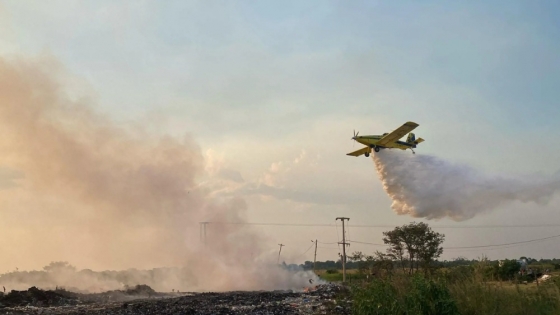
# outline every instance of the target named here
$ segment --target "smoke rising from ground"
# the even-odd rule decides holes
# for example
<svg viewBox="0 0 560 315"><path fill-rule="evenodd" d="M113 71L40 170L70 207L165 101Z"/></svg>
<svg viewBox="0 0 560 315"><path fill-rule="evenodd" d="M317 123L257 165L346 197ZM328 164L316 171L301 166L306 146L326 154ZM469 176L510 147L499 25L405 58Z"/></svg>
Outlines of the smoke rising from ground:
<svg viewBox="0 0 560 315"><path fill-rule="evenodd" d="M543 178L529 177L505 177L487 174L465 165L454 164L434 156L418 154L414 155L401 152L392 152L385 150L373 155L373 159L384 189L393 200L392 208L397 214L432 219L447 217L457 221L465 220L496 208L501 205L516 201L525 202L534 202L538 204L546 204L554 194L560 190L560 177Z"/></svg>
<svg viewBox="0 0 560 315"><path fill-rule="evenodd" d="M262 238L246 226L209 227L208 248L201 248L199 240L199 221L243 221L246 205L242 199L216 200L197 185L197 180L204 175L204 162L199 149L191 138L156 137L137 129L120 127L107 118L94 112L88 100L72 100L66 88L59 83L68 77L59 64L50 59L35 61L24 60L10 61L0 58L0 177L0 236L3 240L3 254L0 261L5 270L9 268L31 269L46 265L52 261L67 261L82 268L111 269L170 267L182 266L183 275L168 273L150 284L156 289L211 290L301 287L309 279L291 279L283 269L269 266ZM100 290L119 288L98 286ZM79 282L66 285L79 287ZM179 286L176 279L183 279Z"/></svg>

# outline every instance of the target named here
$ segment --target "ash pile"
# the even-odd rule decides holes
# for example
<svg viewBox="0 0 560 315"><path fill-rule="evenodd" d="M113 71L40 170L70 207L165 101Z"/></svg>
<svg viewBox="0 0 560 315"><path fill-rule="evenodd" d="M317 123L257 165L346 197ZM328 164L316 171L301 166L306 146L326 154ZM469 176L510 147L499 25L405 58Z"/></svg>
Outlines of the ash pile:
<svg viewBox="0 0 560 315"><path fill-rule="evenodd" d="M116 295L114 291L97 294L83 294L71 293L55 295L56 291L44 291L34 288L33 292L38 296L42 294L47 295L51 299L39 299L27 298L27 304L22 306L25 302L10 306L0 301L4 305L0 310L0 314L127 314L174 314L197 315L224 314L257 314L262 315L285 314L351 314L351 302L345 298L348 289L338 284L322 284L299 292L289 291L259 291L192 293L182 293L180 297L178 293L162 293L150 292L149 298L144 295L146 288L137 288L142 292L140 296L126 295ZM15 291L21 296L27 296L27 291ZM110 295L112 299L105 298ZM43 303L33 302L39 300Z"/></svg>

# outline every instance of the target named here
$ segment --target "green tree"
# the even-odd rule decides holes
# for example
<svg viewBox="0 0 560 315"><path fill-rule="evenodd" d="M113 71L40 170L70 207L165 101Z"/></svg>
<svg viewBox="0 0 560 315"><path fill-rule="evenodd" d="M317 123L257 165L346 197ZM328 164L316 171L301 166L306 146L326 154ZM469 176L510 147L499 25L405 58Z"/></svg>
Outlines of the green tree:
<svg viewBox="0 0 560 315"><path fill-rule="evenodd" d="M445 235L433 231L426 223L419 223L413 222L409 224L397 227L391 231L383 232L384 237L382 241L390 247L387 250L388 256L395 260L400 261L403 271L407 270L410 275L421 267L427 272L429 270L430 264L442 254L443 250L441 246L444 240Z"/></svg>

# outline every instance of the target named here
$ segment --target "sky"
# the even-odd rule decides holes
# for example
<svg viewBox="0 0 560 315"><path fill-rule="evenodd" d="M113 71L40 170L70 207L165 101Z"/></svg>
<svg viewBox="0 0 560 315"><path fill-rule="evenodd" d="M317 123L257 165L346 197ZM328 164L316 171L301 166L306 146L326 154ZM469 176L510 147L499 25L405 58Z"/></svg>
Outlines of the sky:
<svg viewBox="0 0 560 315"><path fill-rule="evenodd" d="M459 3L442 1L45 1L0 0L0 59L56 63L63 74L58 78L70 100L87 101L89 107L121 128L135 128L152 137L192 138L203 157L204 173L196 181L216 200L242 199L246 206L244 217L247 222L329 224L333 226L254 226L272 253L282 242L282 258L289 264L313 259L312 240L330 244L319 244L317 260L337 259L342 231L337 217L349 217L348 239L362 242L381 243L382 232L406 223L424 221L446 236L444 247L472 246L515 242L557 235L557 227L525 228L460 228L471 225L523 225L560 224L560 195L555 195L548 204L509 203L465 221L419 219L393 212L390 198L384 191L371 158L345 156L359 147L351 141L354 129L362 135L387 133L409 120L420 124L415 133L426 140L415 151L490 174L547 177L559 171L560 148L554 144L560 135L558 126L560 90L560 4L554 1L472 1ZM560 257L560 245L556 239L497 250L445 250L442 259L487 257L497 259L527 256L538 258ZM0 168L0 190L9 194L21 173L9 167ZM355 243L348 250L370 252L384 248ZM209 223L207 234L215 233L221 225ZM5 239L17 237L5 228L0 234ZM351 227L355 224L389 226L370 228ZM23 226L19 233L34 233ZM6 205L0 214L10 212Z"/></svg>

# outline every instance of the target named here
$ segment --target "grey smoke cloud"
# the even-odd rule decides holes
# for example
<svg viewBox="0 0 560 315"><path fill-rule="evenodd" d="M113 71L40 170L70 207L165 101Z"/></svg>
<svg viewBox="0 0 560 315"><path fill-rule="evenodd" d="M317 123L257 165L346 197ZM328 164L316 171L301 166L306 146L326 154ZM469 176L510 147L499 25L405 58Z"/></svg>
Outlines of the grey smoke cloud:
<svg viewBox="0 0 560 315"><path fill-rule="evenodd" d="M560 191L560 178L558 174L548 177L529 176L521 177L488 174L467 165L456 164L434 156L421 154L414 155L407 153L384 150L373 155L373 160L385 191L393 200L391 207L397 214L430 219L435 219L447 217L457 221L467 220L481 213L490 211L502 205L516 201L523 202L532 202L542 205L546 204L556 192Z"/></svg>
<svg viewBox="0 0 560 315"><path fill-rule="evenodd" d="M68 76L57 62L49 59L32 61L23 58L16 61L0 58L0 164L3 168L18 171L4 176L4 182L10 184L19 176L16 188L0 191L0 236L6 241L0 263L5 266L45 265L52 261L67 261L82 268L109 269L176 267L176 273L165 274L152 283L155 289L164 290L181 287L186 290L266 289L303 287L313 275L297 277L275 265L275 256L268 253L266 239L247 226L229 226L209 229L208 246L202 246L199 239L199 221L244 221L247 206L243 199L233 198L219 200L212 197L211 191L200 187L199 183L204 175L204 161L198 145L190 138L156 137L143 131L118 125L108 118L95 112L89 102L71 99L61 81ZM101 284L91 276L89 281L69 282L72 277L57 277L57 284L91 289L92 282L100 289L118 289L119 281L112 279ZM229 176L238 181L243 179L232 172Z"/></svg>

